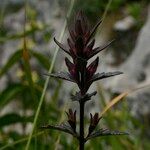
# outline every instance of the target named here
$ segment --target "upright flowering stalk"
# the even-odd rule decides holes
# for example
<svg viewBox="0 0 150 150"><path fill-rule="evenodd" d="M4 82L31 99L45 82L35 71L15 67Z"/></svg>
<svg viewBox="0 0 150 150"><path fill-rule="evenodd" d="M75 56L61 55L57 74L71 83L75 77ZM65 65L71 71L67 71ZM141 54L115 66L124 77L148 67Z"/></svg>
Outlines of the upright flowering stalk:
<svg viewBox="0 0 150 150"><path fill-rule="evenodd" d="M88 60L109 46L112 42L112 41L105 45L94 48L95 39L92 38L98 26L100 25L101 21L98 22L93 29L90 29L87 20L82 11L81 11L77 13L77 14L73 25L69 27L69 30L70 36L67 40L68 46L66 46L60 43L54 38L55 43L66 53L71 56L72 60L69 60L66 56L65 61L66 65L68 69L68 72L59 72L54 74L50 74L50 76L67 80L74 83L78 85L79 91L75 93L77 94L71 96L72 101L78 101L80 106L80 127L79 131L80 132L76 131L76 109L74 112L71 108L67 113L68 119L67 123L63 123L60 125L53 126L51 125L41 127L45 129L49 129L49 128L58 130L63 131L72 135L76 138L77 138L79 142L79 146L80 150L84 150L84 145L89 139L105 135L117 135L124 134L123 132L115 131L110 131L107 129L103 129L95 130L101 118L102 117L99 117L98 113L93 114L95 115L90 114L90 121L89 130L87 134L84 133L84 107L86 102L90 100L92 96L96 95L97 92L95 91L91 93L87 93L88 90L93 82L106 78L113 76L122 74L122 72L110 72L106 73L104 72L100 73L96 73L99 61L99 57L96 58L93 62L88 65Z"/></svg>

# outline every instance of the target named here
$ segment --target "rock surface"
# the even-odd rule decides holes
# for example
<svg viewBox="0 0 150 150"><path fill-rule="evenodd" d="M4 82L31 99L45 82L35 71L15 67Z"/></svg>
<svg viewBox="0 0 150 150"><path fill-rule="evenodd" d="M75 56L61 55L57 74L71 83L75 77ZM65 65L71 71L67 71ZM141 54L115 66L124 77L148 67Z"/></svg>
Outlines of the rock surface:
<svg viewBox="0 0 150 150"><path fill-rule="evenodd" d="M150 6L148 12L147 20L145 24L141 30L137 39L135 48L134 49L132 53L129 57L117 70L123 71L125 73L119 77L113 79L112 82L107 83L107 87L108 87L114 91L121 92L134 88L140 87L144 85L150 85ZM132 101L128 101L131 102L132 106L132 111L134 115L138 114L145 115L150 114L150 90L150 86L130 96L131 100Z"/></svg>

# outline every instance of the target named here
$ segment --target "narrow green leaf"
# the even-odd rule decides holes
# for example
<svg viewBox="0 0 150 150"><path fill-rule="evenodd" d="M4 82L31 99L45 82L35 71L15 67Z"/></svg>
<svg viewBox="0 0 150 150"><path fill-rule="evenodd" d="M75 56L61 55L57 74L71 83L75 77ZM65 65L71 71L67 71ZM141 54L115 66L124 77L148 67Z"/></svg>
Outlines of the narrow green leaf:
<svg viewBox="0 0 150 150"><path fill-rule="evenodd" d="M32 99L35 101L39 100L38 99L37 95L36 97L34 82L33 83L32 73L30 61L29 49L27 47L27 43L26 38L24 35L23 43L23 47L22 54L23 54L22 56L23 60L22 58L23 62L23 67L27 81L30 89ZM24 25L24 32L25 30L25 23Z"/></svg>
<svg viewBox="0 0 150 150"><path fill-rule="evenodd" d="M21 59L22 55L22 51L20 50L17 51L10 56L7 62L0 70L0 77L8 71L15 63Z"/></svg>
<svg viewBox="0 0 150 150"><path fill-rule="evenodd" d="M12 98L14 98L22 92L25 88L26 87L20 84L13 84L11 85L10 85L3 90L0 94L0 110L2 108L12 100L14 99Z"/></svg>
<svg viewBox="0 0 150 150"><path fill-rule="evenodd" d="M31 50L30 51L31 55L36 58L41 65L47 70L48 70L50 66L50 62L49 58L38 52Z"/></svg>
<svg viewBox="0 0 150 150"><path fill-rule="evenodd" d="M32 35L36 32L38 31L42 31L48 28L50 26L46 25L42 25L44 26L42 28L38 27L38 26L33 28L33 27L30 29L24 32L19 33L10 35L7 35L3 37L0 37L0 43L5 43L5 41L11 40L20 39L24 37L24 35L27 36Z"/></svg>
<svg viewBox="0 0 150 150"><path fill-rule="evenodd" d="M0 148L0 150L2 150L6 149L7 150L11 148L9 147L11 147L24 142L28 140L28 137L23 137L25 138L22 138L18 140L7 144ZM33 134L32 138L39 136L45 133L44 131L39 131L41 132L36 132L38 133Z"/></svg>
<svg viewBox="0 0 150 150"><path fill-rule="evenodd" d="M12 113L11 114L7 114L1 117L0 118L0 128L6 126L6 125L10 125L16 123L22 123L31 122L33 118L34 117L28 116L30 117L23 116L17 115L19 114Z"/></svg>

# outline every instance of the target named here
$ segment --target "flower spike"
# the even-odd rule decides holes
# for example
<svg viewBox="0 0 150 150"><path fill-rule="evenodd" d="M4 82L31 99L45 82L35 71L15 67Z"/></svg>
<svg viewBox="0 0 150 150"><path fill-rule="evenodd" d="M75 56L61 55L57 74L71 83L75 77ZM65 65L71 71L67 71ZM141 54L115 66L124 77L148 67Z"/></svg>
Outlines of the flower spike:
<svg viewBox="0 0 150 150"><path fill-rule="evenodd" d="M44 129L53 129L65 132L70 134L77 138L79 142L79 148L80 150L84 150L84 144L90 139L95 138L100 136L111 135L126 135L126 133L117 131L113 131L106 129L101 128L97 130L96 129L97 126L101 118L97 112L93 116L90 112L90 123L87 136L85 138L84 127L85 129L84 121L85 103L91 100L92 96L95 96L97 92L95 91L91 93L88 93L88 91L93 82L106 78L122 74L123 73L118 71L114 72L106 72L96 73L99 62L99 57L98 57L88 65L88 61L94 56L100 52L108 47L114 40L105 45L94 48L95 40L93 36L96 30L101 23L103 21L99 21L91 30L89 27L88 21L86 17L82 11L79 11L76 15L73 23L69 28L69 32L70 36L67 39L67 45L62 44L54 38L55 43L60 47L63 51L71 56L72 60L69 60L66 56L65 61L67 68L68 72L60 72L53 74L45 74L56 78L57 78L66 80L75 83L78 87L79 91L78 91L73 95L72 93L71 98L71 99L78 102L79 104L79 111L80 111L79 115L80 123L79 128L79 132L76 131L77 122L76 119L76 112L71 109L69 109L66 113L68 118L66 122L59 125L54 125L56 126L50 125L41 127Z"/></svg>

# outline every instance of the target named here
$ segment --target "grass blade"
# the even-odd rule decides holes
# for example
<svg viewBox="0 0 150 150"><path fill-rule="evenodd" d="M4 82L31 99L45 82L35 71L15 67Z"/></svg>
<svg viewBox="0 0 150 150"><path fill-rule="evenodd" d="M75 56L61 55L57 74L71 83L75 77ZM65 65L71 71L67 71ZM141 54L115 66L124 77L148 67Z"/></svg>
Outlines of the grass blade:
<svg viewBox="0 0 150 150"><path fill-rule="evenodd" d="M150 87L150 85L147 85L133 89L131 89L126 92L124 92L119 95L111 100L106 106L100 114L100 116L102 116L111 108L125 97L130 94L137 91L138 90L145 88Z"/></svg>
<svg viewBox="0 0 150 150"><path fill-rule="evenodd" d="M24 142L28 140L28 137L24 137L26 138L23 138L12 143L10 143L0 148L0 150L2 150L7 149L7 150L11 147L17 144L19 144ZM45 133L45 131L40 131L42 132L39 132L33 135L32 138L39 136Z"/></svg>
<svg viewBox="0 0 150 150"><path fill-rule="evenodd" d="M9 58L6 64L1 68L0 73L0 77L8 71L14 64L20 60L22 55L22 51L20 50L17 51L9 57Z"/></svg>
<svg viewBox="0 0 150 150"><path fill-rule="evenodd" d="M14 113L9 113L11 114L7 114L1 117L0 118L0 128L2 128L4 126L10 125L16 123L24 123L31 122L32 121L32 117L19 116L21 115Z"/></svg>
<svg viewBox="0 0 150 150"><path fill-rule="evenodd" d="M15 95L18 95L23 92L26 87L24 85L18 84L12 84L10 85L3 90L0 94L0 109L1 109L6 105L12 100L17 96Z"/></svg>
<svg viewBox="0 0 150 150"><path fill-rule="evenodd" d="M123 92L125 93L122 93L116 97L111 100L106 106L102 112L101 111L100 116L102 116L113 106L121 100L128 95L128 92Z"/></svg>
<svg viewBox="0 0 150 150"><path fill-rule="evenodd" d="M41 65L47 70L48 70L50 65L50 61L49 58L38 52L31 50L30 51L31 55L36 58Z"/></svg>
<svg viewBox="0 0 150 150"><path fill-rule="evenodd" d="M32 130L30 134L26 145L25 150L29 150L29 147L33 133L36 125L37 121L40 111L44 98L48 84L50 78L49 75L46 79L42 93L38 106L34 119L33 124ZM48 72L50 74L52 71L56 58L59 48L58 46L57 46L53 57L51 65ZM59 41L61 41L65 31L67 23L67 21L65 21L64 25L61 32L59 39ZM74 3L74 0L72 0L70 6L70 8L69 8L67 17L69 17L71 13Z"/></svg>

